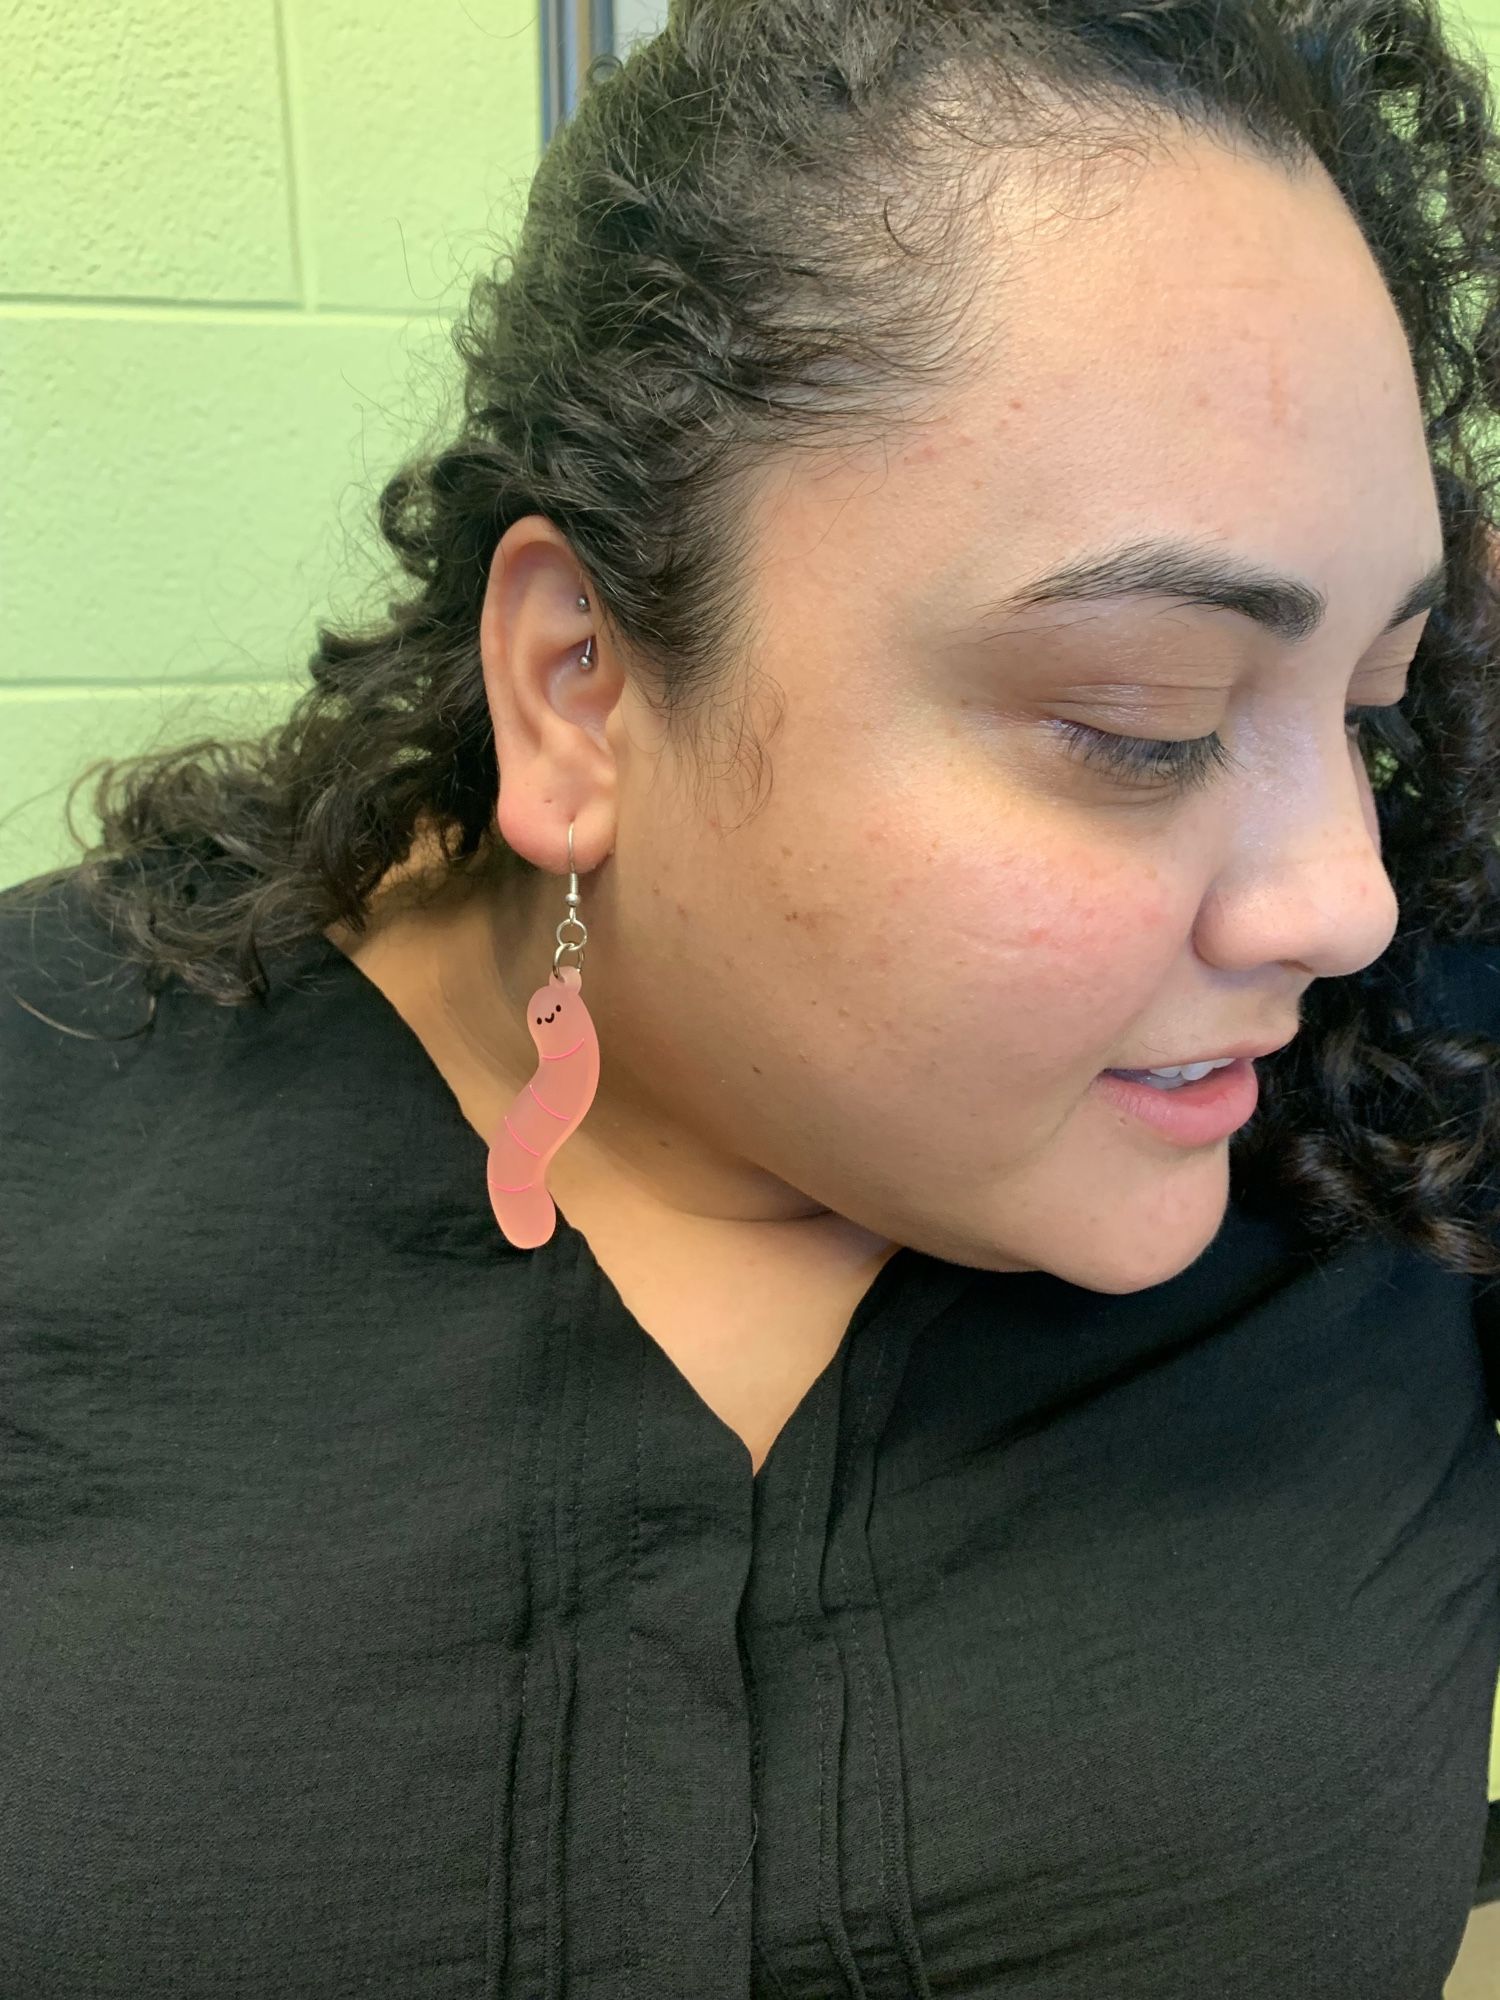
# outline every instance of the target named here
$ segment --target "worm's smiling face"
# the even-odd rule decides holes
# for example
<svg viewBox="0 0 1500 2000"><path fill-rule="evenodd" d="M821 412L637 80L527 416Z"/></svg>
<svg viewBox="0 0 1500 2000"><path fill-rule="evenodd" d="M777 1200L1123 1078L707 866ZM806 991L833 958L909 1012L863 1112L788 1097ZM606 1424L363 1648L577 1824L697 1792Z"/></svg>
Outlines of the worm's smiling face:
<svg viewBox="0 0 1500 2000"><path fill-rule="evenodd" d="M548 984L538 989L533 995L529 1004L528 1017L533 1040L543 1054L560 1053L576 1043L581 1025L577 1004L564 985Z"/></svg>

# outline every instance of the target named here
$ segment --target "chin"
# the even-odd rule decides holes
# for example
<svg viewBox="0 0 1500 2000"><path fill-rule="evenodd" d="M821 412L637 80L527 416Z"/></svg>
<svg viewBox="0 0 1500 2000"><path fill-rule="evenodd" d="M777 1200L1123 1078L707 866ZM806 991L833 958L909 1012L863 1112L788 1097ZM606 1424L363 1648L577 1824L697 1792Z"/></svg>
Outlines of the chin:
<svg viewBox="0 0 1500 2000"><path fill-rule="evenodd" d="M1119 1245L1119 1258L1111 1260L1109 1243L1092 1244L1090 1254L1074 1271L1059 1272L1068 1282L1105 1294L1121 1296L1151 1289L1181 1276L1203 1255L1217 1235L1225 1213L1221 1205L1209 1228L1183 1221L1176 1230L1158 1230L1149 1237L1150 1258L1142 1259L1140 1242Z"/></svg>

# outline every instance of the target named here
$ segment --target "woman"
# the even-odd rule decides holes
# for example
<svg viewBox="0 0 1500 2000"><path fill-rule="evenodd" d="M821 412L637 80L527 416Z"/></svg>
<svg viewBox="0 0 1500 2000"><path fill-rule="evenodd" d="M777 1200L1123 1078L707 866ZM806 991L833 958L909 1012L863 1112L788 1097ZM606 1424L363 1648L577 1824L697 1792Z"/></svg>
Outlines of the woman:
<svg viewBox="0 0 1500 2000"><path fill-rule="evenodd" d="M104 772L99 846L5 898L6 1253L1 1992L8 1995L881 1996L1312 1996L1437 2000L1477 1892L1500 1637L1500 1331L1495 1034L1500 1028L1500 611L1485 569L1500 372L1495 131L1485 75L1422 0L1373 9L687 0L664 33L600 79L542 158L511 269L478 285L458 337L467 383L463 434L386 485L381 521L414 586L376 631L320 631L309 692L261 744L197 745Z"/></svg>

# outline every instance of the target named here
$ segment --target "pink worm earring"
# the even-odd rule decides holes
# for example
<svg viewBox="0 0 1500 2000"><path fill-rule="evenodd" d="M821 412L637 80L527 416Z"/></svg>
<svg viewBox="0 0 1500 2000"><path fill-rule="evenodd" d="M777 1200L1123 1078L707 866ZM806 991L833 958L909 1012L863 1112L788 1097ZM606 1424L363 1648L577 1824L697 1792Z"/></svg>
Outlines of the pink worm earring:
<svg viewBox="0 0 1500 2000"><path fill-rule="evenodd" d="M580 901L571 821L568 828L568 912L556 928L557 943L550 980L530 997L527 1026L538 1053L537 1071L508 1107L489 1147L486 1180L493 1211L503 1235L518 1248L535 1248L550 1239L556 1224L557 1208L546 1186L547 1166L560 1147L576 1131L595 1096L601 1067L597 1034L581 993L582 958L588 932L577 912ZM598 663L591 656L592 634L580 664L585 672ZM575 952L575 964L559 969L564 952ZM572 924L581 936L564 941L563 930Z"/></svg>

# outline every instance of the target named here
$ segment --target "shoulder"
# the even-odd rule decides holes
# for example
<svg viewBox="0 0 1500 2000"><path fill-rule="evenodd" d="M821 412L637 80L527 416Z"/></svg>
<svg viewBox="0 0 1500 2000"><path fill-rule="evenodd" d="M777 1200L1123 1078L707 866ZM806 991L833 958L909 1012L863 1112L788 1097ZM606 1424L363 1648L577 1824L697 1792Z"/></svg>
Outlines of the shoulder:
<svg viewBox="0 0 1500 2000"><path fill-rule="evenodd" d="M0 1283L58 1310L86 1311L73 1292L81 1273L117 1288L139 1281L160 1288L168 1269L196 1283L191 1245L220 1261L260 1253L263 1239L247 1218L259 1211L276 1241L295 1227L295 1208L351 1148L351 1128L367 1101L336 1090L355 1058L321 1040L327 1013L318 1007L222 1004L173 975L157 978L101 915L72 870L0 890L0 1238L12 1270Z"/></svg>
<svg viewBox="0 0 1500 2000"><path fill-rule="evenodd" d="M0 890L0 1195L16 1252L77 1230L81 1205L94 1203L96 1176L139 1152L144 1103L163 1096L161 1068L150 1030L154 1009L141 966L118 949L69 870ZM114 1172L117 1191L132 1178Z"/></svg>
<svg viewBox="0 0 1500 2000"><path fill-rule="evenodd" d="M8 1083L14 1083L19 1072L66 1043L74 1050L112 1046L150 1019L151 1004L140 965L120 949L80 888L77 870L71 867L0 889L0 1058Z"/></svg>

